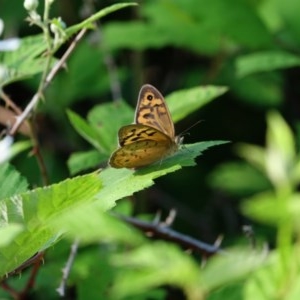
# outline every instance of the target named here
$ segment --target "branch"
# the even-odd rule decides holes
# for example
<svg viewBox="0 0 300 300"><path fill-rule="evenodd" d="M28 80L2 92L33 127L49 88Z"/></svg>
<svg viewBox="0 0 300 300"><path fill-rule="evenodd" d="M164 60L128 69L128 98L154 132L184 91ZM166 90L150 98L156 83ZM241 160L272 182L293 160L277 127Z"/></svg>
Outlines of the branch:
<svg viewBox="0 0 300 300"><path fill-rule="evenodd" d="M115 216L124 221L145 232L154 236L173 242L177 243L185 248L193 250L199 252L203 255L207 257L217 253L220 254L225 254L227 253L218 246L207 244L198 240L194 238L177 232L169 227L170 223L169 219L170 215L167 219L167 222L147 222L136 219L131 217L118 215L114 214Z"/></svg>
<svg viewBox="0 0 300 300"><path fill-rule="evenodd" d="M61 282L59 286L56 290L61 297L65 297L65 293L66 283L70 273L77 251L79 245L79 241L77 240L75 240L71 247L71 249L69 257L65 267L63 268L62 272L63 274Z"/></svg>
<svg viewBox="0 0 300 300"><path fill-rule="evenodd" d="M35 93L33 97L25 109L20 115L16 117L16 121L13 126L9 131L9 135L14 135L18 129L28 116L37 104L42 95L42 93L47 87L59 70L64 64L74 49L79 40L82 38L86 31L84 27L77 35L67 50L62 57L54 66L50 71L46 78L44 83L41 89Z"/></svg>
<svg viewBox="0 0 300 300"><path fill-rule="evenodd" d="M44 256L44 252L42 251L40 252L38 252L31 257L27 260L24 262L18 267L12 271L6 274L6 278L7 277L14 275L19 274L23 271L22 270L32 265L33 264L37 264L41 261L42 261Z"/></svg>

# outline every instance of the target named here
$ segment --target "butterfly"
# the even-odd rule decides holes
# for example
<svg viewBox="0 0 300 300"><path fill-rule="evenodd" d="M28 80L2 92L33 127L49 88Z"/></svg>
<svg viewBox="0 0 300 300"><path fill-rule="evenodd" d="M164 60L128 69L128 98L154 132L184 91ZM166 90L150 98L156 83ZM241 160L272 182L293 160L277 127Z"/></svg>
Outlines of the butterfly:
<svg viewBox="0 0 300 300"><path fill-rule="evenodd" d="M128 125L121 127L118 133L119 144L119 148L115 151L112 154L109 161L110 166L117 168L140 168L161 160L167 156L177 151L182 138L180 138L175 136L174 124L171 118L170 112L162 95L155 87L149 84L145 84L140 89L135 115L134 124Z"/></svg>

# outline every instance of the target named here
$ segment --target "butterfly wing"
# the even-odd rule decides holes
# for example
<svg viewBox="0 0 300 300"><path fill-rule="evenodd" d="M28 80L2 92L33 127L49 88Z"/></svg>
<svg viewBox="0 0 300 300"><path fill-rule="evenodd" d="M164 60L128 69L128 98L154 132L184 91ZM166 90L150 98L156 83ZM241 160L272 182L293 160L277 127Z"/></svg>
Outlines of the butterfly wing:
<svg viewBox="0 0 300 300"><path fill-rule="evenodd" d="M147 84L143 85L140 91L137 105L135 115L135 124L143 124L155 128L171 138L173 141L175 138L175 133L174 124L171 118L170 113L163 96L161 94L156 88L151 85Z"/></svg>
<svg viewBox="0 0 300 300"><path fill-rule="evenodd" d="M166 156L176 151L177 145L170 137L150 126L139 124L133 124L122 127L118 132L120 148L115 151L112 155L109 162L110 165L115 168L137 168L142 167L163 159Z"/></svg>
<svg viewBox="0 0 300 300"><path fill-rule="evenodd" d="M153 140L141 140L130 144L128 144L116 150L111 156L109 163L112 167L117 168L138 168L146 166L161 160L166 156L176 151L178 145L169 140L162 141L158 142Z"/></svg>
<svg viewBox="0 0 300 300"><path fill-rule="evenodd" d="M141 141L155 141L159 143L162 142L169 141L167 142L172 142L172 140L169 136L153 127L141 124L133 124L121 127L118 133L119 143L120 147Z"/></svg>

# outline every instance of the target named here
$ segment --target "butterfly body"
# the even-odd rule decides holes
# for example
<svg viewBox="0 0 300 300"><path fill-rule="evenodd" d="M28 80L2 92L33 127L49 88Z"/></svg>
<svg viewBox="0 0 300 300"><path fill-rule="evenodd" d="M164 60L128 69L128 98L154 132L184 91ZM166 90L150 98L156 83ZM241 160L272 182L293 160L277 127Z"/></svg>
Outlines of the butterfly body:
<svg viewBox="0 0 300 300"><path fill-rule="evenodd" d="M109 162L112 167L117 168L138 168L146 166L160 160L177 151L179 142L175 134L174 126L170 114L163 97L157 89L152 86L147 84L142 87L139 94L139 98L135 115L135 124L123 126L118 133L119 147L112 155Z"/></svg>

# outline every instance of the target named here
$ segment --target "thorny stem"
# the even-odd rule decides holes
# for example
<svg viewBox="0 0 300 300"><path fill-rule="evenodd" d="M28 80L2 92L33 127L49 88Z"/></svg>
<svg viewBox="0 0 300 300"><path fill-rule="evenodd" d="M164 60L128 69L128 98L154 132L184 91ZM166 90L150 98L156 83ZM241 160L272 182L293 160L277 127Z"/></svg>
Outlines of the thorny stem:
<svg viewBox="0 0 300 300"><path fill-rule="evenodd" d="M46 77L43 83L42 88L37 91L21 115L17 116L17 119L15 123L11 129L9 133L10 135L14 135L18 129L21 124L25 120L36 105L38 102L43 91L47 88L49 84L70 55L74 49L78 41L82 38L86 31L86 29L82 29L77 35L67 50L62 57L54 66L50 71Z"/></svg>
<svg viewBox="0 0 300 300"><path fill-rule="evenodd" d="M65 296L65 292L66 284L68 278L74 261L78 248L79 244L79 240L76 239L72 245L71 248L70 254L67 262L65 266L62 271L63 273L62 279L60 284L58 288L56 290L61 297L63 297Z"/></svg>
<svg viewBox="0 0 300 300"><path fill-rule="evenodd" d="M152 222L147 222L140 220L131 217L114 214L118 218L130 224L143 231L149 235L164 239L165 240L171 241L184 247L185 248L196 251L200 253L206 257L216 254L216 253L221 254L225 254L227 253L218 246L207 244L192 237L185 235L174 230L169 227L169 222L166 226L166 222L158 222L160 221ZM166 218L170 220L170 217Z"/></svg>
<svg viewBox="0 0 300 300"><path fill-rule="evenodd" d="M16 105L15 104L5 92L1 89L0 90L0 98L2 98L6 104L7 107L11 108L14 112L15 113L17 114L21 114L21 112L20 108Z"/></svg>

